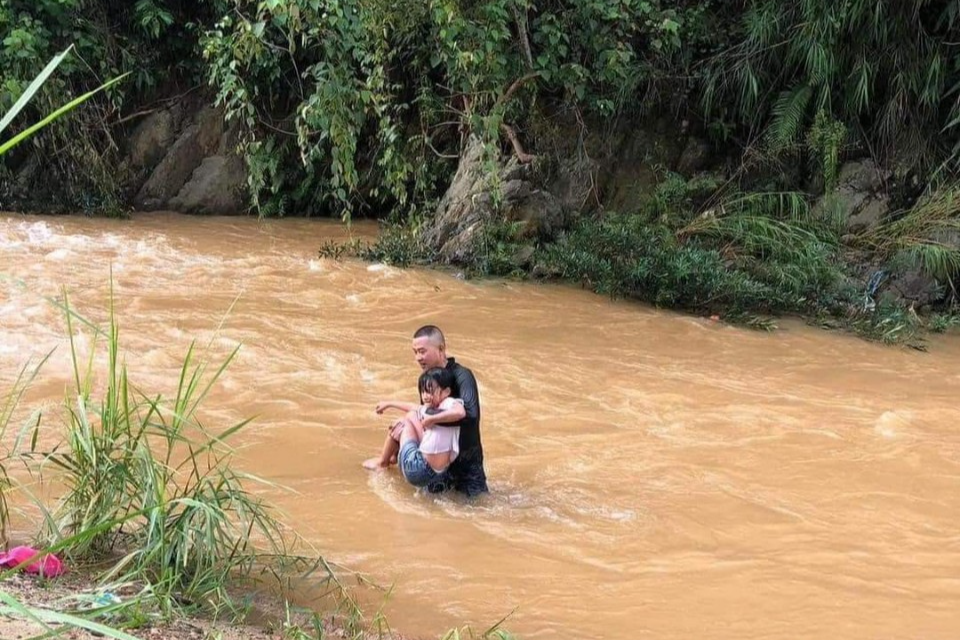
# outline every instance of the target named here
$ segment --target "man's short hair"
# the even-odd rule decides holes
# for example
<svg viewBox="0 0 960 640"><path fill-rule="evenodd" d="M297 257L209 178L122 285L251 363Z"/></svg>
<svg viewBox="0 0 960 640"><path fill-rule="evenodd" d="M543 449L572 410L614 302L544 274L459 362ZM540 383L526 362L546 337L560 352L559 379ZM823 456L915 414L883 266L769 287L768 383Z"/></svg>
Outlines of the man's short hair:
<svg viewBox="0 0 960 640"><path fill-rule="evenodd" d="M443 333L437 326L431 325L426 325L421 327L415 332L413 337L414 339L423 338L429 338L432 343L439 346L445 346L445 339Z"/></svg>

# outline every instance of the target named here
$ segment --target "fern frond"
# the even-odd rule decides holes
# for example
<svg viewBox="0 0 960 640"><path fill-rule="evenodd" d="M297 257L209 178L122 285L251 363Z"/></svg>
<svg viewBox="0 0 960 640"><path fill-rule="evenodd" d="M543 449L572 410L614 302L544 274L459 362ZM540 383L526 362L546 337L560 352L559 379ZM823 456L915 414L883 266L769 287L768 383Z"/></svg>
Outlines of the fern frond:
<svg viewBox="0 0 960 640"><path fill-rule="evenodd" d="M772 119L767 131L767 142L772 152L778 153L788 149L795 144L801 133L801 126L807 113L808 106L813 93L813 88L809 85L801 85L790 91L785 91L780 94L772 110Z"/></svg>

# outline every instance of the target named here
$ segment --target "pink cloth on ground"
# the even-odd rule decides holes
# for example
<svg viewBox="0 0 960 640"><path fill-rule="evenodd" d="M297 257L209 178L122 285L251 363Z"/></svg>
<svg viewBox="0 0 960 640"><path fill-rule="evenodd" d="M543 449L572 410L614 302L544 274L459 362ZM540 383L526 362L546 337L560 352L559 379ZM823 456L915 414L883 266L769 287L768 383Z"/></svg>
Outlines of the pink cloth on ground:
<svg viewBox="0 0 960 640"><path fill-rule="evenodd" d="M0 567L12 568L32 559L34 560L21 568L29 574L38 574L48 577L56 577L66 572L63 563L56 555L48 554L41 557L39 551L30 547L20 546L11 549L4 553L0 553Z"/></svg>

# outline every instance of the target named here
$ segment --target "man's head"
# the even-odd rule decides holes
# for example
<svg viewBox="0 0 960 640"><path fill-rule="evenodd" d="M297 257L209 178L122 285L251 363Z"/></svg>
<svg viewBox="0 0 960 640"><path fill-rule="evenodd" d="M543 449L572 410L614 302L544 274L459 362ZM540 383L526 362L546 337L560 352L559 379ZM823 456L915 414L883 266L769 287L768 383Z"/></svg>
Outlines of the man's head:
<svg viewBox="0 0 960 640"><path fill-rule="evenodd" d="M438 327L431 325L421 327L415 332L413 338L413 349L416 361L423 371L437 367L444 368L447 363L445 340L442 332Z"/></svg>

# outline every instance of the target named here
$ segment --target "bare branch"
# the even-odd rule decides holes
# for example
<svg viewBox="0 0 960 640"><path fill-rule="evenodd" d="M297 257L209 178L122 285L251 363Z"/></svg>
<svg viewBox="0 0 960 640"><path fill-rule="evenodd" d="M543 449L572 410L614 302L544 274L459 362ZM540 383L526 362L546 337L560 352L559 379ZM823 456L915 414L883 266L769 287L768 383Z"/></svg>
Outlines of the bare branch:
<svg viewBox="0 0 960 640"><path fill-rule="evenodd" d="M493 111L506 104L517 90L531 80L540 77L540 72L533 72L525 75L513 82L507 90L497 101L494 106Z"/></svg>
<svg viewBox="0 0 960 640"><path fill-rule="evenodd" d="M532 51L527 30L527 20L526 11L521 14L520 10L515 4L513 7L514 20L515 18L522 53L526 69L531 72L533 71L533 60Z"/></svg>
<svg viewBox="0 0 960 640"><path fill-rule="evenodd" d="M158 108L154 108L150 109L147 109L136 112L120 118L112 123L111 126L117 126L124 123L134 119L154 113L160 109Z"/></svg>
<svg viewBox="0 0 960 640"><path fill-rule="evenodd" d="M536 159L536 156L526 153L521 144L514 129L509 125L501 123L499 127L509 140L514 150L515 155L520 163L527 164Z"/></svg>

